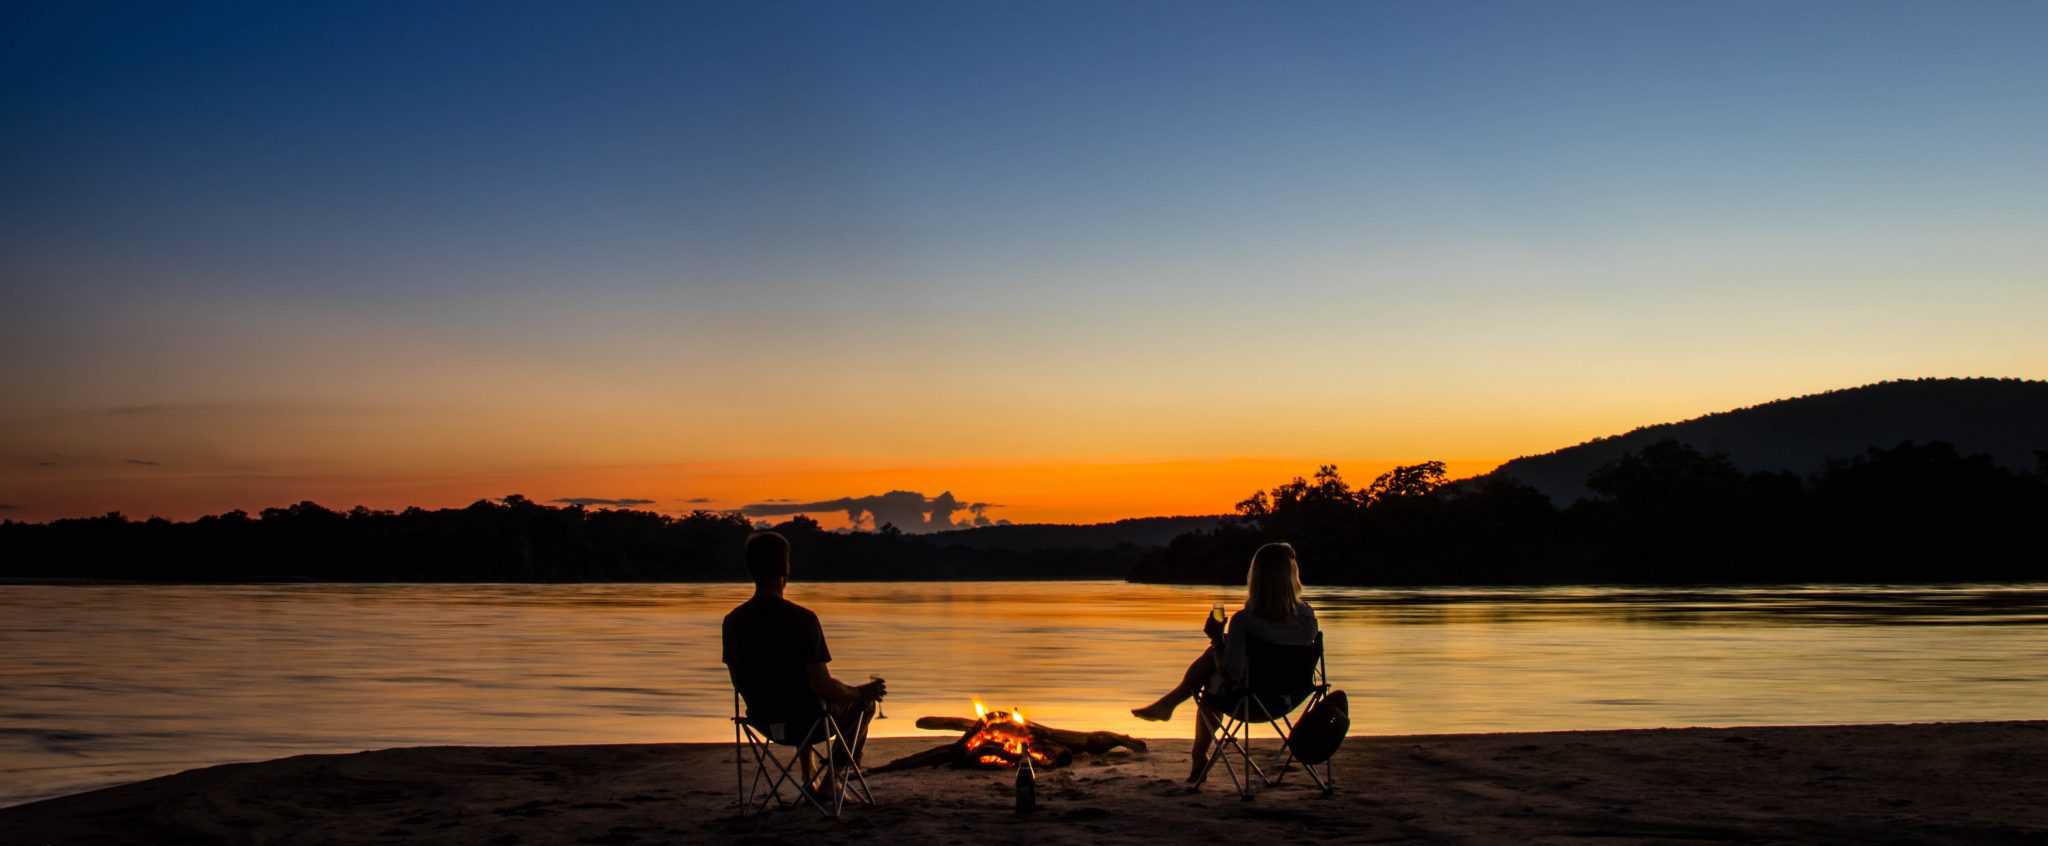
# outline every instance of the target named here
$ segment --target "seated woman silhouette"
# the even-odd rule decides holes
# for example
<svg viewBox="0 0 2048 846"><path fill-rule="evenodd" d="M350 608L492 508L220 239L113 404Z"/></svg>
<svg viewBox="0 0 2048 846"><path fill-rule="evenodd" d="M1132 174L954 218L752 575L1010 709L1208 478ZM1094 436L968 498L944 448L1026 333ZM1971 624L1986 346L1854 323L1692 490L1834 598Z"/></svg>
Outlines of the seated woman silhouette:
<svg viewBox="0 0 2048 846"><path fill-rule="evenodd" d="M1179 685L1151 705L1131 710L1135 716L1152 721L1170 721L1176 707L1202 689L1215 694L1245 683L1247 676L1247 647L1252 640L1281 645L1313 645L1319 630L1313 610L1303 599L1295 550L1288 543L1269 543L1259 548L1252 557L1247 582L1247 597L1243 608L1231 617L1227 630L1213 615L1203 627L1212 645L1188 667ZM1190 782L1197 780L1211 740L1209 717L1198 713Z"/></svg>

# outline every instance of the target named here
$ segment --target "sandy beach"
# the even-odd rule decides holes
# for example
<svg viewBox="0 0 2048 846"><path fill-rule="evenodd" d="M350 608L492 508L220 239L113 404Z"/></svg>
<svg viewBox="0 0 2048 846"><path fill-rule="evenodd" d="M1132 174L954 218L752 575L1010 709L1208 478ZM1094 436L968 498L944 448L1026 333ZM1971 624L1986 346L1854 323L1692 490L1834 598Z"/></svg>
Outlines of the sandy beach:
<svg viewBox="0 0 2048 846"><path fill-rule="evenodd" d="M2048 722L1741 728L1351 738L1337 759L1339 793L1328 800L1297 779L1243 803L1221 782L1193 792L1175 779L1186 770L1187 742L1159 740L1145 754L1114 753L1041 775L1039 812L1016 815L1007 773L940 769L882 774L872 780L879 806L851 809L837 822L800 808L747 819L734 817L732 749L724 744L680 744L504 748L426 747L217 766L0 811L0 843L473 843L482 844L736 842L1329 842L1461 841L1478 842L2048 842ZM945 738L877 740L870 764L930 746Z"/></svg>

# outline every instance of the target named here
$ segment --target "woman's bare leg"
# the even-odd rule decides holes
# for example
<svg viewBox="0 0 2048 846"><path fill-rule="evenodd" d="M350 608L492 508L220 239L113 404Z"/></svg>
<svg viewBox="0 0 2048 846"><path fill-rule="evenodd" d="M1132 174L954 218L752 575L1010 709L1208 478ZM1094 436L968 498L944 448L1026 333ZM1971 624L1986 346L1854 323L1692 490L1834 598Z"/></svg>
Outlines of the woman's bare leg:
<svg viewBox="0 0 2048 846"><path fill-rule="evenodd" d="M1214 675L1216 668L1215 650L1212 646L1190 664L1179 684L1153 704L1132 710L1133 714L1142 719L1157 721L1169 721L1176 707L1191 697Z"/></svg>
<svg viewBox="0 0 2048 846"><path fill-rule="evenodd" d="M1196 723L1195 737L1191 753L1191 769L1187 781L1191 783L1198 783L1203 773L1204 765L1212 742L1214 727L1213 719L1208 713L1198 709Z"/></svg>

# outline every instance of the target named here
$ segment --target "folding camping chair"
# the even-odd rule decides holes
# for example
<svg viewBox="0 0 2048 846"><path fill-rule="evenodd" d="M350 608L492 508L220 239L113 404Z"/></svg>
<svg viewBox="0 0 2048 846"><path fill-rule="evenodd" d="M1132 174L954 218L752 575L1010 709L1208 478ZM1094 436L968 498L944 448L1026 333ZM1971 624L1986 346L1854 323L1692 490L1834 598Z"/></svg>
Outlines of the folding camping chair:
<svg viewBox="0 0 2048 846"><path fill-rule="evenodd" d="M1323 636L1319 631L1312 645L1280 645L1254 640L1247 644L1248 677L1243 687L1214 692L1199 691L1195 698L1202 714L1211 727L1211 746L1196 782L1205 782L1210 771L1220 760L1242 799L1251 800L1256 785L1279 786L1296 759L1292 744L1293 724L1288 716L1298 708L1313 709L1330 691L1323 654ZM1274 730L1286 755L1272 776L1252 758L1252 723L1265 722ZM1322 771L1304 762L1302 766L1325 795L1335 792L1334 774L1329 761L1322 762Z"/></svg>
<svg viewBox="0 0 2048 846"><path fill-rule="evenodd" d="M784 808L806 801L827 817L838 818L848 798L869 806L875 803L852 749L861 744L866 726L858 726L851 743L822 701L815 713L788 720L773 720L748 716L742 709L742 694L734 690L735 762L741 816L765 812L771 803ZM806 783L805 774L815 771L806 764L815 761L824 770L830 796L821 796ZM787 760L776 756L775 746L789 747L792 751ZM747 778L747 759L753 759L753 778ZM785 784L793 788L795 798L783 795ZM827 748L821 755L815 747L822 742Z"/></svg>

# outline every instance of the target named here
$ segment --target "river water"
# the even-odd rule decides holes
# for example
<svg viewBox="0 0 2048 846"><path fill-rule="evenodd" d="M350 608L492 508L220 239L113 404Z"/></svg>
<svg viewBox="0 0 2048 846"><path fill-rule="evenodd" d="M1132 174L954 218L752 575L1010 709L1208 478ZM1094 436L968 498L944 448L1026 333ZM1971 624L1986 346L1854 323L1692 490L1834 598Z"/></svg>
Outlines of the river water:
<svg viewBox="0 0 2048 846"><path fill-rule="evenodd" d="M222 762L411 745L624 743L731 740L732 695L719 658L719 621L751 588L735 584L532 585L0 586L0 806ZM1328 642L1331 679L1352 696L1355 733L1390 734L1675 726L2048 718L2048 585L2019 586L1688 589L1597 588L1400 590L1311 589ZM821 615L840 679L889 678L891 692L876 734L910 735L917 715L971 715L974 696L1060 727L1179 737L1193 732L1187 708L1170 725L1137 722L1126 711L1168 688L1203 645L1199 629L1211 601L1241 602L1242 590L1126 583L799 583L789 594Z"/></svg>

